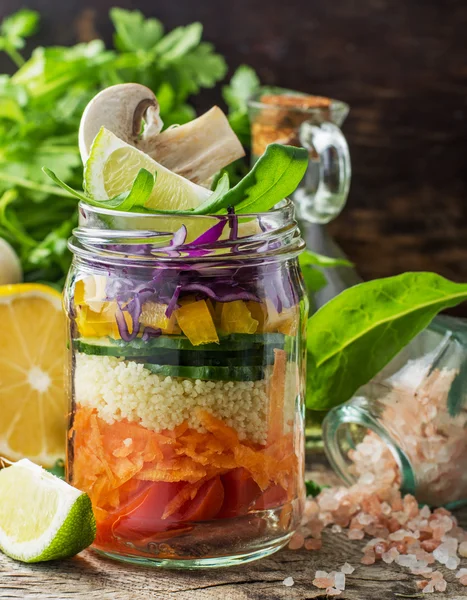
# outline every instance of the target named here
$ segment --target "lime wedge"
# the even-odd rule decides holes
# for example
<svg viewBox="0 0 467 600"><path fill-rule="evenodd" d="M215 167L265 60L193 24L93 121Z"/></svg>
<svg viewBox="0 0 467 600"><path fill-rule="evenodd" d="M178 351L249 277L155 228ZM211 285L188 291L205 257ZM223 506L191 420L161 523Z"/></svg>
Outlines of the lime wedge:
<svg viewBox="0 0 467 600"><path fill-rule="evenodd" d="M91 544L95 538L96 526L91 503L88 496L26 459L23 459L0 471L0 549L9 556L17 560L30 563L65 558L73 556Z"/></svg>
<svg viewBox="0 0 467 600"><path fill-rule="evenodd" d="M143 167L152 173L157 173L156 183L152 193L145 206L148 208L166 210L186 210L197 207L211 195L211 191L190 181L183 177L174 173L155 161L148 155L121 140L108 130L102 127L91 146L90 154L85 166L84 177L86 191L96 199L109 199L131 188L133 182L139 170Z"/></svg>

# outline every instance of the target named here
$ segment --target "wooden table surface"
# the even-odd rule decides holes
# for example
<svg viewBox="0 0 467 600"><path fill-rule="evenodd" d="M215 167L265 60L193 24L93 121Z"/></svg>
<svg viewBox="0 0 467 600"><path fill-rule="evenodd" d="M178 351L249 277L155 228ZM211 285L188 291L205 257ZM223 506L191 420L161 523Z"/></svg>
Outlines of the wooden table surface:
<svg viewBox="0 0 467 600"><path fill-rule="evenodd" d="M455 573L437 565L444 574L448 584L448 591L430 596L423 595L417 590L415 581L423 578L409 574L408 570L395 565L378 564L371 566L360 565L362 542L349 541L345 535L325 532L323 549L319 552L283 550L268 558L237 568L186 572L138 567L100 558L91 551L86 551L70 560L33 565L25 565L10 559L0 553L0 599L109 600L146 600L153 599L168 600L172 598L179 600L298 600L326 599L326 594L312 585L316 570L336 571L346 560L356 568L355 572L347 577L346 590L339 598L346 600L397 600L401 598L430 598L437 600L467 600L467 589L457 583ZM335 479L325 466L319 464L308 474L320 482L334 483ZM457 514L461 524L467 527L467 509ZM283 586L283 580L291 575L296 583L291 587ZM459 566L467 568L467 559Z"/></svg>

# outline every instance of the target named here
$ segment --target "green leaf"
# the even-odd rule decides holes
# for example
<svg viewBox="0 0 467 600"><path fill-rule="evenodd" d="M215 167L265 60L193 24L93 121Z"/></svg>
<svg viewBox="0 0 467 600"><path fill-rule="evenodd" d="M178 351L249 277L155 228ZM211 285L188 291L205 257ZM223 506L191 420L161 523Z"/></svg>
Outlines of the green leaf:
<svg viewBox="0 0 467 600"><path fill-rule="evenodd" d="M229 85L223 87L222 91L224 99L228 106L231 113L239 112L246 113L247 109L247 101L260 89L260 82L255 70L246 65L241 65L235 72L230 81Z"/></svg>
<svg viewBox="0 0 467 600"><path fill-rule="evenodd" d="M134 181L130 190L122 193L111 199L107 199L101 200L93 198L79 191L75 190L69 186L47 167L43 167L43 171L47 175L58 185L85 203L101 208L123 211L128 212L137 209L145 209L145 204L152 192L156 179L156 173L152 174L144 168L140 169Z"/></svg>
<svg viewBox="0 0 467 600"><path fill-rule="evenodd" d="M314 498L318 496L324 488L328 487L330 486L322 486L316 483L315 481L311 480L306 480L305 483L306 491L306 495Z"/></svg>
<svg viewBox="0 0 467 600"><path fill-rule="evenodd" d="M65 479L65 464L63 459L58 459L55 463L52 468L46 470L50 473L62 479Z"/></svg>
<svg viewBox="0 0 467 600"><path fill-rule="evenodd" d="M325 268L330 268L342 266L348 267L352 267L353 263L343 258L334 258L325 256L311 251L307 249L299 256L300 267L303 268L307 266L317 266Z"/></svg>
<svg viewBox="0 0 467 600"><path fill-rule="evenodd" d="M213 200L209 199L192 212L196 214L213 214L226 211L229 206L235 207L236 213L252 213L267 212L275 205L294 191L304 176L308 163L308 153L305 149L271 143L249 173L234 187L221 197Z"/></svg>
<svg viewBox="0 0 467 600"><path fill-rule="evenodd" d="M0 28L1 35L8 39L9 42L13 44L15 48L21 48L24 44L22 38L28 37L34 34L37 30L39 22L39 12L27 9L22 9L5 18L2 22Z"/></svg>
<svg viewBox="0 0 467 600"><path fill-rule="evenodd" d="M315 268L311 266L307 266L302 268L302 272L305 283L307 294L310 297L321 289L327 285L327 281L326 277L322 272Z"/></svg>
<svg viewBox="0 0 467 600"><path fill-rule="evenodd" d="M455 306L467 299L467 284L455 283L433 273L407 273L397 276L363 283L346 290L318 310L308 321L309 335L307 341L309 371L307 378L308 385L307 406L314 410L327 410L348 400L360 387L368 382L419 333L428 325L436 314L444 309Z"/></svg>
<svg viewBox="0 0 467 600"><path fill-rule="evenodd" d="M154 18L145 19L143 14L138 10L131 11L119 8L112 8L110 11L110 17L115 27L116 31L114 39L116 47L123 52L127 51L150 50L157 44L164 34L164 29L162 23L158 20Z"/></svg>
<svg viewBox="0 0 467 600"><path fill-rule="evenodd" d="M157 43L154 49L156 53L165 64L178 60L199 44L201 40L203 29L201 23L196 22L187 26L177 27L169 33Z"/></svg>

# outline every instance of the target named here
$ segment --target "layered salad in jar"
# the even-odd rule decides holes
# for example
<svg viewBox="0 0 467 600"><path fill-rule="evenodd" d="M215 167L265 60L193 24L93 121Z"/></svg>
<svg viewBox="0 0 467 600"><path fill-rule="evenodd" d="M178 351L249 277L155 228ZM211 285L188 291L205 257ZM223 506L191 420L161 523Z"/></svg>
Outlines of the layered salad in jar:
<svg viewBox="0 0 467 600"><path fill-rule="evenodd" d="M211 181L218 171L244 153L221 110L215 108L193 122L162 132L156 97L145 87L134 84L110 87L95 98L84 112L79 141L85 164L85 193L69 191L80 196L80 225L70 243L75 256L68 280L65 300L70 324L70 375L71 405L68 438L68 480L90 496L97 522L95 548L109 556L177 565L223 565L236 558L250 561L285 545L299 522L303 500L303 366L306 305L297 257L303 246L289 201L281 201L297 186L306 169L306 151L272 144L247 177L232 187L226 174Z"/></svg>

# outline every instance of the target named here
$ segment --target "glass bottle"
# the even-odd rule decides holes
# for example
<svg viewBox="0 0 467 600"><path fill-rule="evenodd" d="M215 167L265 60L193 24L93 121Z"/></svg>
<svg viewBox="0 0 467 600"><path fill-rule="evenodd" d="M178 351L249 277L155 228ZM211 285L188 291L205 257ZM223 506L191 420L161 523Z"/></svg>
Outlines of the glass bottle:
<svg viewBox="0 0 467 600"><path fill-rule="evenodd" d="M327 454L333 467L347 484L359 482L365 485L397 485L406 493L414 494L419 502L433 506L445 505L452 508L467 502L467 438L465 434L467 425L467 324L462 320L438 316L427 329L420 334L369 384L363 387L349 402L330 411L324 422L323 435Z"/></svg>
<svg viewBox="0 0 467 600"><path fill-rule="evenodd" d="M294 218L291 201L283 201L277 209L264 214L216 216L172 216L123 213L80 205L80 224L69 244L74 256L66 287L65 300L70 330L70 410L67 480L90 495L97 520L96 551L107 556L142 564L187 568L226 566L261 558L285 546L300 521L304 499L303 404L304 382L304 341L307 307L297 257L304 245Z"/></svg>

